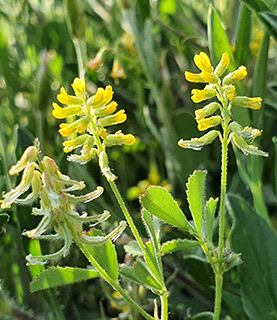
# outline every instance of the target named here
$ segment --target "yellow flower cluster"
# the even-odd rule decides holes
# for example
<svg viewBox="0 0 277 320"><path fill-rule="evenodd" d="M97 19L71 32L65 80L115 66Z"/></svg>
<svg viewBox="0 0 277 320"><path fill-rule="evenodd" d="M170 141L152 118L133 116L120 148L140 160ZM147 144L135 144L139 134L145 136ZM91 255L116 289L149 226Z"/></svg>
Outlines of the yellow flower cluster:
<svg viewBox="0 0 277 320"><path fill-rule="evenodd" d="M232 104L243 108L260 109L262 100L260 97L251 98L243 96L237 96L234 84L238 81L243 80L247 75L247 71L245 66L241 66L236 70L228 74L221 79L220 77L225 73L229 65L229 57L227 53L223 54L219 63L214 69L207 54L202 52L194 57L195 64L200 69L201 73L197 74L189 72L185 72L186 79L190 82L203 83L207 84L203 90L193 89L191 98L193 102L198 103L216 97L219 102L212 102L204 107L195 111L195 119L198 125L198 130L203 131L221 125L229 137L229 141L231 141L246 154L253 154L267 156L267 154L257 149L257 147L249 146L246 141L252 142L256 136L262 135L260 130L247 127L243 129L238 123L232 121L231 112ZM194 138L190 140L180 140L178 144L184 148L189 148L199 150L205 145L211 143L216 137L223 138L219 131L213 130L199 138ZM214 115L217 111L219 113Z"/></svg>
<svg viewBox="0 0 277 320"><path fill-rule="evenodd" d="M69 95L63 87L57 97L58 101L66 106L64 108L53 102L53 109L52 113L55 118L60 119L70 118L75 120L71 122L60 124L60 134L65 137L70 137L70 140L64 142L64 152L70 152L77 148L82 148L79 155L75 154L69 157L69 160L78 162L83 164L89 161L97 155L100 157L100 152L105 152L105 148L118 145L131 145L135 143L135 137L131 134L123 134L122 131L118 131L113 134L108 133L106 127L116 125L124 122L127 118L125 110L121 110L115 113L117 106L116 102L112 101L113 95L113 91L111 85L105 88L98 88L97 92L91 97L87 96L85 83L84 79L75 78L72 85L75 95Z"/></svg>
<svg viewBox="0 0 277 320"><path fill-rule="evenodd" d="M26 258L29 264L43 264L52 259L56 259L67 254L73 240L96 245L117 237L125 228L126 224L124 221L114 230L106 236L97 237L89 236L83 233L83 223L89 223L94 222L94 225L104 221L110 217L110 213L106 211L98 215L90 216L84 211L81 215L75 210L76 203L84 202L86 203L100 197L104 190L101 186L97 187L96 190L85 195L77 196L70 193L70 191L81 190L85 187L84 181L76 181L61 173L54 160L46 156L41 160L39 157L39 151L35 145L27 148L16 165L12 166L9 172L10 175L18 174L23 171L21 182L13 189L3 195L3 200L1 200L1 209L9 208L14 203L22 205L28 205L39 199L40 204L39 208L34 207L31 214L42 216L41 221L35 229L22 233L32 239L44 239L49 240L64 239L64 245L60 250L54 253L41 256L36 256L28 255ZM33 190L24 198L21 197L31 188ZM55 233L48 233L54 229Z"/></svg>

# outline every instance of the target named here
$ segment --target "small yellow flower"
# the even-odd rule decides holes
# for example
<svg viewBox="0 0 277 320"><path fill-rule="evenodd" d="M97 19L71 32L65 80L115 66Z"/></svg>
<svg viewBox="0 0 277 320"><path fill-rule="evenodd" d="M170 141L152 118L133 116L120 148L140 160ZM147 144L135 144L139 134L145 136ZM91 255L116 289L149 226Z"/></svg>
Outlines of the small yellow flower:
<svg viewBox="0 0 277 320"><path fill-rule="evenodd" d="M203 146L204 146L211 143L220 135L219 131L213 130L212 130L200 138L193 138L190 140L186 140L180 139L178 143L179 146L183 148L187 148L195 150L201 150Z"/></svg>
<svg viewBox="0 0 277 320"><path fill-rule="evenodd" d="M230 85L226 87L224 91L226 96L228 100L233 101L236 96L236 90L235 86L231 85Z"/></svg>
<svg viewBox="0 0 277 320"><path fill-rule="evenodd" d="M77 120L72 123L64 123L60 124L60 127L59 132L62 136L66 137L71 135L75 133L81 133L85 131L88 125L89 121L88 117L84 117L82 118Z"/></svg>
<svg viewBox="0 0 277 320"><path fill-rule="evenodd" d="M66 153L70 152L79 147L83 145L86 141L86 140L90 138L92 139L94 138L86 134L83 134L71 140L65 141L63 143L64 149L63 149L65 153Z"/></svg>
<svg viewBox="0 0 277 320"><path fill-rule="evenodd" d="M203 108L199 109L198 108L195 112L196 118L194 118L198 121L205 118L206 117L211 115L221 106L218 103L214 102L212 102Z"/></svg>
<svg viewBox="0 0 277 320"><path fill-rule="evenodd" d="M222 122L222 118L219 116L212 116L212 117L201 119L203 120L198 121L198 129L199 131L203 131L207 129L218 125Z"/></svg>
<svg viewBox="0 0 277 320"><path fill-rule="evenodd" d="M238 106L244 107L247 108L255 109L256 110L261 108L262 104L262 98L258 97L256 97L252 98L243 96L238 96L234 98L233 103L234 104Z"/></svg>
<svg viewBox="0 0 277 320"><path fill-rule="evenodd" d="M202 71L204 71L208 73L213 73L213 69L211 63L211 62L207 54L203 52L202 51L199 55L195 55L194 60L195 63L198 68Z"/></svg>
<svg viewBox="0 0 277 320"><path fill-rule="evenodd" d="M215 70L215 74L219 77L226 71L229 65L229 55L226 53L225 52L222 56L220 61Z"/></svg>
<svg viewBox="0 0 277 320"><path fill-rule="evenodd" d="M77 78L75 78L71 86L72 86L73 89L77 97L78 96L82 98L84 97L84 93L86 92L85 80L82 78L83 79Z"/></svg>
<svg viewBox="0 0 277 320"><path fill-rule="evenodd" d="M57 98L60 103L68 105L81 105L83 102L83 100L79 97L74 96L70 95L67 94L66 90L62 87L60 91L60 94L57 95Z"/></svg>
<svg viewBox="0 0 277 320"><path fill-rule="evenodd" d="M206 89L206 88L202 90L194 89L192 91L192 96L191 98L194 103L198 103L208 99L212 98L216 96L217 92L215 89Z"/></svg>
<svg viewBox="0 0 277 320"><path fill-rule="evenodd" d="M225 85L232 84L236 82L244 79L247 75L247 71L245 66L240 66L238 69L233 72L228 74L223 80L223 84Z"/></svg>
<svg viewBox="0 0 277 320"><path fill-rule="evenodd" d="M56 103L51 104L53 105L54 110L52 111L52 115L57 119L63 119L71 116L84 114L83 113L82 108L81 106L71 106L62 108Z"/></svg>
<svg viewBox="0 0 277 320"><path fill-rule="evenodd" d="M185 73L185 77L187 81L197 83L205 83L206 81L202 78L201 74L197 74L186 71Z"/></svg>
<svg viewBox="0 0 277 320"><path fill-rule="evenodd" d="M92 98L88 100L88 104L93 106L94 107L100 107L108 103L112 100L113 96L113 92L114 93L111 86L109 84L105 89L101 88L98 88L96 94Z"/></svg>
<svg viewBox="0 0 277 320"><path fill-rule="evenodd" d="M115 134L111 134L107 136L104 140L105 147L106 146L123 145L133 145L135 142L135 137L131 134L124 135L121 131L117 131Z"/></svg>
<svg viewBox="0 0 277 320"><path fill-rule="evenodd" d="M123 109L112 115L102 118L99 119L99 122L103 127L110 126L121 123L125 122L127 118L127 115L125 113L125 109L124 111Z"/></svg>
<svg viewBox="0 0 277 320"><path fill-rule="evenodd" d="M213 73L203 72L202 71L201 76L205 81L205 82L213 84L217 83L219 80L219 78Z"/></svg>
<svg viewBox="0 0 277 320"><path fill-rule="evenodd" d="M107 105L104 106L96 109L93 112L96 117L103 117L111 114L115 112L118 105L115 101L113 101Z"/></svg>
<svg viewBox="0 0 277 320"><path fill-rule="evenodd" d="M25 150L20 159L17 163L10 168L9 173L11 175L19 174L28 164L36 160L38 155L38 151L37 150L34 146L30 146Z"/></svg>

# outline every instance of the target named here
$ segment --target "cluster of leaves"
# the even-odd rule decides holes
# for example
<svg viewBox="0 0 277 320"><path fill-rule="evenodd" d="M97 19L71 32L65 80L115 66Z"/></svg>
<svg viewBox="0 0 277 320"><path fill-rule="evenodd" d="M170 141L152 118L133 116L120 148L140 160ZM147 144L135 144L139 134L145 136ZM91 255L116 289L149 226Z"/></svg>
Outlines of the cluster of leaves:
<svg viewBox="0 0 277 320"><path fill-rule="evenodd" d="M44 153L56 159L60 167L72 177L86 182L89 190L94 190L97 184L107 186L94 161L82 167L66 162L66 157L61 151L62 139L57 133L56 123L51 115L52 104L62 83L69 92L69 85L78 73L76 46L84 57L90 94L95 93L95 88L112 84L119 104L125 108L129 119L123 131L132 132L138 139L134 146L124 146L123 153L114 148L111 153L111 160L116 173L120 178L120 190L126 190L148 176L150 163L158 167L159 179L168 179L175 196L185 205L184 183L195 168L207 168L209 173L206 188L209 196L219 195L218 178L220 158L218 145L209 146L200 153L179 148L177 143L180 138L188 139L199 136L193 116L194 106L190 100L191 85L184 81L183 70L193 70L193 56L200 51L210 51L213 64L217 64L225 51L231 57L228 71L232 71L242 64L246 65L253 81L237 89L238 94L263 97L264 103L262 110L251 112L234 107L233 116L243 125L250 125L264 130L258 146L270 154L268 159L245 157L235 153L238 171L230 158L228 208L233 224L230 240L231 250L241 254L244 264L226 274L223 296L223 311L233 319L277 319L277 285L274 273L277 263L277 239L269 224L274 227L277 194L276 139L272 139L275 133L277 109L276 47L277 27L276 21L277 5L269 0L221 1L202 2L201 6L191 0L131 1L48 1L0 0L0 185L1 192L15 186L16 178L7 178L8 168L15 163L26 147L32 144L34 137L39 137ZM93 280L57 290L50 288L98 277L96 270L62 268L50 269L31 284L31 291L45 289L41 295L29 295L29 283L45 266L26 267L24 260L27 252L36 255L56 249L56 243L44 244L41 249L37 241L21 238L21 231L37 226L37 219L29 215L29 209L18 207L1 214L0 267L0 317L36 319L35 313L47 319L98 319L126 314L126 305L112 295L111 289L99 285ZM171 319L202 319L193 315L213 308L213 278L211 269L203 258L198 243L188 237L184 241L184 233L191 213L196 229L211 242L214 236L212 221L214 199L196 208L189 194L190 213L183 204L185 215L165 189L153 186L142 199L144 221L149 218L147 211L178 229L165 226L157 233L155 217L151 223L154 229L146 231L138 222L140 231L155 244L154 249L164 253L163 263L170 293ZM150 275L142 259L131 268L128 264L131 258L123 253L123 247L118 245L118 259L125 264L120 273L136 283L143 283L154 292L161 290L159 274ZM108 242L100 248L101 255L92 252L114 280L118 281L117 257L112 243ZM113 213L108 223L103 224L104 231L109 230L114 223L122 218L110 195L106 194L87 208L100 212L106 209ZM86 266L86 262L73 247L71 256L61 261L62 265ZM148 303L151 292L147 294L134 284L133 289L147 308L153 308ZM167 200L163 211L150 201L152 192ZM130 255L140 256L141 252L129 242L127 235L122 241ZM140 221L138 201L129 204L136 220ZM239 193L247 202L230 195ZM210 314L203 314L202 318L209 319ZM163 245L156 243L161 237Z"/></svg>

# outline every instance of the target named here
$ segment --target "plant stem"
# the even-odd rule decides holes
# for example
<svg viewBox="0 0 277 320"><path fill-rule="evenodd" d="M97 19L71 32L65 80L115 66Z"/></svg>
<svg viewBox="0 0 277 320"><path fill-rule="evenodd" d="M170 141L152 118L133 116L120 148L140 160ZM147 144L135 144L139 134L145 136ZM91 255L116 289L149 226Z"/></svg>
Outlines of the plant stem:
<svg viewBox="0 0 277 320"><path fill-rule="evenodd" d="M119 292L122 297L137 311L146 319L149 320L156 320L139 306L125 291L119 284L119 283L108 275L105 270L101 267L90 253L86 245L76 240L76 242L79 247L83 253L89 261L97 270L102 278L107 282L118 292Z"/></svg>
<svg viewBox="0 0 277 320"><path fill-rule="evenodd" d="M167 291L165 291L163 295L159 298L161 298L161 320L167 320L168 318L168 304Z"/></svg>
<svg viewBox="0 0 277 320"><path fill-rule="evenodd" d="M85 68L84 64L85 56L85 48L80 39L74 37L72 40L74 45L77 58L78 68L79 74L79 78L84 78L85 74Z"/></svg>
<svg viewBox="0 0 277 320"><path fill-rule="evenodd" d="M220 200L219 223L219 258L217 263L217 267L215 270L215 295L214 316L214 320L219 320L220 318L221 305L222 295L223 279L224 267L223 253L224 245L225 219L225 203L227 180L227 171L228 149L228 121L226 116L224 117L223 134L222 147L221 170L221 187Z"/></svg>
<svg viewBox="0 0 277 320"><path fill-rule="evenodd" d="M134 236L140 247L143 252L145 251L145 248L142 240L136 227L128 210L120 193L115 182L113 181L108 181L114 194L123 213L129 225Z"/></svg>
<svg viewBox="0 0 277 320"><path fill-rule="evenodd" d="M220 319L221 305L222 295L223 277L223 273L220 273L215 275L216 288L216 292L214 310L214 320L216 320Z"/></svg>

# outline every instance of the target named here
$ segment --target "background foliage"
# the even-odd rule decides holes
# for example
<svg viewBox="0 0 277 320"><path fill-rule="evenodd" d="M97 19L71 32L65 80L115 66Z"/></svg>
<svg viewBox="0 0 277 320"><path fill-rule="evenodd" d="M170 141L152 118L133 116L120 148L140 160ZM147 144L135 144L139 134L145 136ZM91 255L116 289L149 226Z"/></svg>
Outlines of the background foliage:
<svg viewBox="0 0 277 320"><path fill-rule="evenodd" d="M104 0L67 1L39 0L0 0L0 192L8 190L17 182L7 175L8 169L37 136L40 140L42 151L56 160L60 167L74 178L85 181L88 191L97 185L107 186L95 162L82 167L68 162L62 150L62 138L57 134L58 124L51 114L53 101L62 85L69 91L73 78L79 75L78 54L84 58L89 93L94 93L96 88L112 84L115 92L115 99L126 111L128 118L123 130L134 134L138 138L136 145L120 149L114 148L110 154L112 166L119 177L119 187L129 200L128 204L141 232L147 237L140 216L139 194L150 184L164 185L172 192L190 220L185 191L185 182L194 169L207 169L207 199L211 196L216 198L219 194L220 150L218 141L200 152L178 148L177 141L181 138L188 139L199 135L193 117L194 105L190 99L191 84L184 81L184 70L196 71L192 57L201 51L210 52L213 62L217 64L223 52L230 53L232 71L243 63L247 68L249 76L237 91L249 96L261 96L264 101L262 110L252 112L236 110L234 116L243 124L263 129L263 135L258 142L261 149L270 153L267 159L243 156L230 152L228 177L229 207L229 233L233 218L235 222L231 235L232 250L245 254L246 261L261 261L249 276L247 264L226 274L223 295L223 311L233 319L277 319L277 312L264 316L260 308L256 311L257 303L267 306L268 300L261 294L261 300L252 296L249 284L256 277L260 277L276 267L276 242L277 168L276 164L277 70L276 42L277 34L277 3L269 0L252 0L204 1L182 0ZM39 266L25 267L25 254L41 250L38 243L22 237L21 232L36 225L37 221L25 207L11 208L0 220L2 231L0 238L0 286L0 319L76 319L126 319L129 308L99 278L33 294L29 294L29 284L32 277L44 268ZM169 291L170 319L189 319L198 312L213 310L213 273L196 248L183 246L183 250L164 257L163 262ZM101 212L106 208L113 216L104 226L108 231L112 224L122 219L120 210L109 192L105 192L104 196L86 208L92 212ZM74 246L71 255L58 263L59 265L84 267L88 264ZM151 310L151 295L138 286L130 289L147 309ZM127 231L117 242L120 263L132 258L124 253L123 246L131 241ZM164 226L162 237L163 242L183 236L181 231ZM276 299L277 283L272 281L268 295ZM49 244L42 243L41 251L47 251ZM248 204L243 204L234 195L244 198ZM121 67L115 70L115 60ZM248 248L245 237L251 240ZM255 251L255 257L246 253ZM246 282L245 273L250 278Z"/></svg>

